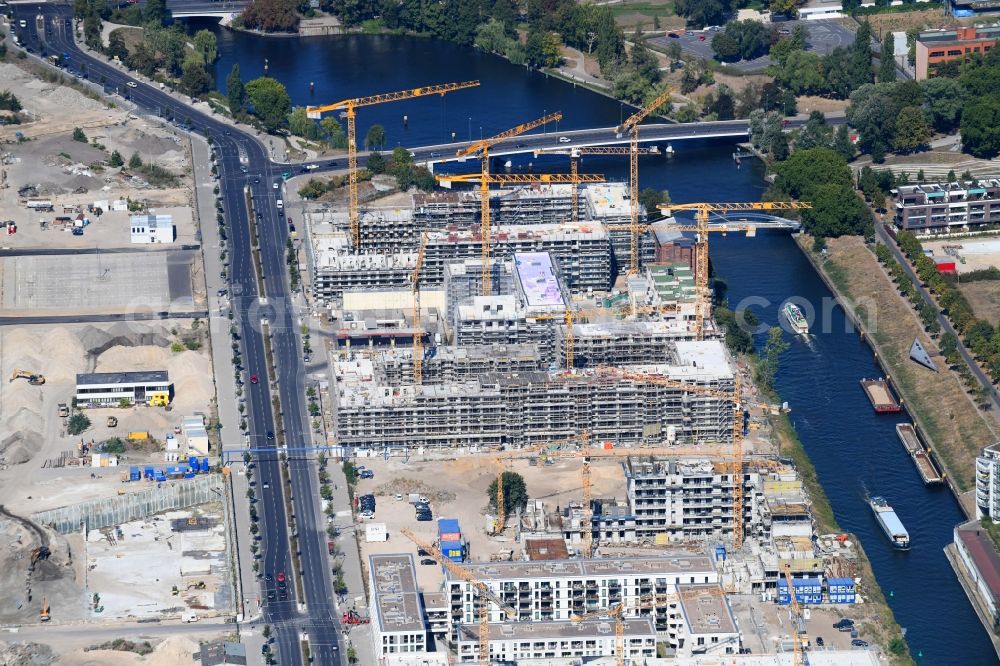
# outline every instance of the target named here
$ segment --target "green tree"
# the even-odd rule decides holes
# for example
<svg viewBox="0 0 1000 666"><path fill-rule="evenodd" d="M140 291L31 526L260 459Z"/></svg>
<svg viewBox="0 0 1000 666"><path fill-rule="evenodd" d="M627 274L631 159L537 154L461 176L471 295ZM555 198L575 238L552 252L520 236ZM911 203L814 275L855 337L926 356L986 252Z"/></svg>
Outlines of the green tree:
<svg viewBox="0 0 1000 666"><path fill-rule="evenodd" d="M206 70L205 64L199 51L193 51L186 57L182 67L182 74L180 82L180 86L182 90L192 97L197 97L208 91L211 87L212 82L210 76Z"/></svg>
<svg viewBox="0 0 1000 666"><path fill-rule="evenodd" d="M365 165L366 169L373 174L380 174L385 172L387 167L386 161L383 155L377 151L373 151L369 155Z"/></svg>
<svg viewBox="0 0 1000 666"><path fill-rule="evenodd" d="M837 153L847 161L853 160L855 153L855 148L851 140L849 127L845 124L838 127L835 133L833 148Z"/></svg>
<svg viewBox="0 0 1000 666"><path fill-rule="evenodd" d="M895 64L894 51L894 39L891 31L886 31L883 41L880 54L880 64L878 78L879 82L894 82L897 78L897 72Z"/></svg>
<svg viewBox="0 0 1000 666"><path fill-rule="evenodd" d="M852 49L852 71L856 87L873 81L871 40L873 35L870 23L865 19L860 25L855 34L855 39Z"/></svg>
<svg viewBox="0 0 1000 666"><path fill-rule="evenodd" d="M934 77L921 82L921 86L924 93L924 102L930 122L936 132L950 132L958 127L962 112L967 96L965 89L954 79Z"/></svg>
<svg viewBox="0 0 1000 666"><path fill-rule="evenodd" d="M724 23L727 15L733 8L731 0L676 0L674 7L677 14L686 18L692 26L700 28L708 25Z"/></svg>
<svg viewBox="0 0 1000 666"><path fill-rule="evenodd" d="M90 420L83 412L77 411L69 419L67 423L67 434L74 436L79 435L89 428L91 424Z"/></svg>
<svg viewBox="0 0 1000 666"><path fill-rule="evenodd" d="M504 471L501 476L504 493L504 511L506 515L510 516L526 506L529 497L524 479L520 474L510 471ZM494 478L487 491L490 506L493 511L497 511L497 479Z"/></svg>
<svg viewBox="0 0 1000 666"><path fill-rule="evenodd" d="M298 29L299 21L297 10L298 4L297 0L252 0L241 15L244 26L265 32L293 32Z"/></svg>
<svg viewBox="0 0 1000 666"><path fill-rule="evenodd" d="M87 143L88 139L82 129L76 126L73 131L72 136L73 140L78 142Z"/></svg>
<svg viewBox="0 0 1000 666"><path fill-rule="evenodd" d="M784 339L782 329L778 327L771 327L768 331L768 338L765 344L762 355L757 364L755 377L758 384L768 390L773 390L775 378L780 366L780 356L790 347Z"/></svg>
<svg viewBox="0 0 1000 666"><path fill-rule="evenodd" d="M639 200L641 204L645 209L650 219L657 219L662 216L658 208L659 204L667 204L670 202L669 193L665 190L660 190L653 188L643 188L639 193Z"/></svg>
<svg viewBox="0 0 1000 666"><path fill-rule="evenodd" d="M247 99L252 107L254 115L261 120L267 130L272 133L284 124L287 116L291 109L291 100L284 85L272 77L260 77L249 82L246 86Z"/></svg>
<svg viewBox="0 0 1000 666"><path fill-rule="evenodd" d="M138 169L142 167L143 163L137 151L135 151L131 156L127 166L131 169Z"/></svg>
<svg viewBox="0 0 1000 666"><path fill-rule="evenodd" d="M309 118L304 107L295 107L288 117L288 127L290 132L294 135L302 137L311 140L319 140L323 135L323 130L319 124L314 120Z"/></svg>
<svg viewBox="0 0 1000 666"><path fill-rule="evenodd" d="M364 144L366 148L370 150L383 147L386 139L386 135L384 127L379 124L373 124L368 130L366 135Z"/></svg>
<svg viewBox="0 0 1000 666"><path fill-rule="evenodd" d="M832 144L833 136L833 130L832 126L828 124L823 113L814 110L805 124L800 131L795 144L797 149L808 149L818 147L827 147Z"/></svg>
<svg viewBox="0 0 1000 666"><path fill-rule="evenodd" d="M108 46L105 50L106 54L111 58L116 58L123 63L128 59L129 53L122 35L120 31L116 30L110 34Z"/></svg>
<svg viewBox="0 0 1000 666"><path fill-rule="evenodd" d="M152 23L158 26L163 26L168 24L171 19L170 11L167 7L166 0L146 0L143 9L143 18L146 23Z"/></svg>
<svg viewBox="0 0 1000 666"><path fill-rule="evenodd" d="M738 20L727 23L725 30L716 34L712 41L712 46L721 60L751 60L767 53L770 46L770 33L767 27L762 22L751 20Z"/></svg>
<svg viewBox="0 0 1000 666"><path fill-rule="evenodd" d="M913 105L900 109L896 119L895 134L893 140L893 147L896 152L905 153L913 152L926 147L931 137L931 131L928 125L924 112Z"/></svg>
<svg viewBox="0 0 1000 666"><path fill-rule="evenodd" d="M1000 101L995 97L972 98L962 113L960 129L964 150L976 157L989 159L997 156L1000 152Z"/></svg>
<svg viewBox="0 0 1000 666"><path fill-rule="evenodd" d="M206 29L198 31L194 37L194 44L195 50L201 54L204 62L208 64L214 63L218 59L217 42L215 34Z"/></svg>
<svg viewBox="0 0 1000 666"><path fill-rule="evenodd" d="M798 95L818 93L824 91L826 87L826 79L824 75L823 62L819 55L805 51L794 51L788 55L784 64L778 69L777 80Z"/></svg>
<svg viewBox="0 0 1000 666"><path fill-rule="evenodd" d="M114 150L111 154L109 160L109 165L115 168L124 166L124 161L122 156L118 150Z"/></svg>
<svg viewBox="0 0 1000 666"><path fill-rule="evenodd" d="M340 149L347 149L347 143L346 135L339 121L334 116L327 116L320 121L320 125L325 133L327 143L331 148Z"/></svg>
<svg viewBox="0 0 1000 666"><path fill-rule="evenodd" d="M234 63L230 73L227 77L226 82L227 97L230 111L234 116L244 111L246 102L246 95L244 86L241 78L239 64Z"/></svg>

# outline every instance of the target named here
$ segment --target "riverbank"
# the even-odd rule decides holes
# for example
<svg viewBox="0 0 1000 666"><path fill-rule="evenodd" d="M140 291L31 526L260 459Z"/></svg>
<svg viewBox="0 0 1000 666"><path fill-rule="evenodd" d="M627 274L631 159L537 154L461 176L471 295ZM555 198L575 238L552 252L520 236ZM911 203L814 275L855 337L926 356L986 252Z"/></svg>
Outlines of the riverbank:
<svg viewBox="0 0 1000 666"><path fill-rule="evenodd" d="M875 577L872 565L857 535L850 534L851 542L857 547L859 572L861 580L861 594L865 596L865 603L852 609L851 614L873 641L879 645L891 665L898 666L914 664L902 635L902 631L884 594ZM769 415L768 419L778 447L779 456L792 461L811 501L811 510L818 534L844 533L836 518L828 497L821 483L816 470L797 433L787 413L776 414ZM770 402L779 403L781 398L774 393L764 391ZM759 361L754 356L751 360L751 367Z"/></svg>
<svg viewBox="0 0 1000 666"><path fill-rule="evenodd" d="M837 298L850 320L868 341L883 369L944 469L949 485L958 497L965 513L974 516L971 493L974 487L975 458L982 447L996 441L990 425L965 390L957 376L946 368L936 373L918 366L908 358L913 338L918 338L925 349L934 354L938 352L936 342L927 336L916 314L899 294L895 286L860 237L846 237L830 240L826 259L811 251L812 239L802 234L796 241L799 247Z"/></svg>

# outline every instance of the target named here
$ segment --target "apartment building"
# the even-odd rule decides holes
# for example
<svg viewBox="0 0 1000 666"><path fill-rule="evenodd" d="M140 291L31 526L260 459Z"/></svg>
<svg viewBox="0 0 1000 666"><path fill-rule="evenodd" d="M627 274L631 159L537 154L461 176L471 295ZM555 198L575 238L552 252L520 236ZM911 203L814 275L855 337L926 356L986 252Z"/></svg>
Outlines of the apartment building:
<svg viewBox="0 0 1000 666"><path fill-rule="evenodd" d="M897 228L910 231L916 234L946 233L950 232L957 233L972 231L1000 223L1000 178L989 178L981 181L971 181L900 186L892 192L895 209L894 222Z"/></svg>
<svg viewBox="0 0 1000 666"><path fill-rule="evenodd" d="M976 519L988 517L995 521L1000 521L1000 441L982 449L976 460Z"/></svg>
<svg viewBox="0 0 1000 666"><path fill-rule="evenodd" d="M375 645L381 656L427 652L427 631L423 602L417 584L415 565L412 554L382 554L369 556L369 573L370 609Z"/></svg>
<svg viewBox="0 0 1000 666"><path fill-rule="evenodd" d="M548 363L542 359L543 353L535 344L502 344L498 345L475 345L459 347L444 345L426 348L422 369L423 381L427 384L445 384L471 379L486 373L497 373L506 374L546 370ZM374 371L380 382L389 385L412 384L413 370L413 350L407 346L379 350L370 356Z"/></svg>
<svg viewBox="0 0 1000 666"><path fill-rule="evenodd" d="M371 359L360 357L334 363L336 380L337 438L342 444L373 446L407 444L433 446L479 445L488 446L523 446L573 437L587 429L594 437L624 446L672 441L690 443L731 441L735 414L730 399L685 391L674 386L651 383L659 376L731 393L734 385L733 365L719 340L675 342L675 364L629 366L634 374L651 376L650 382L624 378L602 369L501 374L491 373L453 384L388 386L380 382Z"/></svg>
<svg viewBox="0 0 1000 666"><path fill-rule="evenodd" d="M738 654L741 645L739 630L725 594L718 584L712 585L684 585L679 587L680 620L671 629L671 642L676 648L678 657L684 657Z"/></svg>
<svg viewBox="0 0 1000 666"><path fill-rule="evenodd" d="M615 620L598 618L575 622L517 623L513 622L489 625L489 648L491 663L517 664L546 659L587 661L616 653ZM650 619L627 619L623 623L625 658L629 663L639 663L656 656L656 632ZM457 632L458 663L480 663L479 627L475 624L460 625Z"/></svg>
<svg viewBox="0 0 1000 666"><path fill-rule="evenodd" d="M680 610L677 596L681 586L718 584L719 576L709 556L683 552L643 558L595 559L554 561L477 563L467 564L468 572L482 582L502 601L517 612L517 618L510 618L492 603L488 602L490 623L558 621L569 621L575 615L601 611L623 603L627 617L643 616L652 619L657 631L666 631L670 622L678 621ZM480 600L471 584L447 572L444 586L450 609L452 628L477 623Z"/></svg>
<svg viewBox="0 0 1000 666"><path fill-rule="evenodd" d="M915 80L924 80L935 75L935 69L941 64L958 60L963 62L977 55L983 56L995 46L1000 35L1000 26L969 26L950 29L929 30L919 33L915 41ZM953 5L986 6L982 0L949 0Z"/></svg>
<svg viewBox="0 0 1000 666"><path fill-rule="evenodd" d="M443 286L446 304L443 319L447 330L450 331L457 307L468 299L483 295L481 256L474 258L466 258L458 262L447 264L444 269ZM490 273L491 295L508 295L514 293L513 262L509 260L504 261L492 260ZM449 331L448 340L452 339Z"/></svg>
<svg viewBox="0 0 1000 666"><path fill-rule="evenodd" d="M534 344L548 364L554 360L554 326L547 320L530 319L525 316L525 310L518 302L518 298L514 294L502 296L473 296L456 308L452 328L454 342L457 347L513 344L517 345Z"/></svg>
<svg viewBox="0 0 1000 666"><path fill-rule="evenodd" d="M683 541L701 538L733 536L734 520L733 474L726 464L711 461L644 457L630 457L622 463L627 485L627 495L636 521L636 537L641 540L661 541ZM751 471L744 474L744 526L749 526L755 518L753 497L758 491L758 475Z"/></svg>

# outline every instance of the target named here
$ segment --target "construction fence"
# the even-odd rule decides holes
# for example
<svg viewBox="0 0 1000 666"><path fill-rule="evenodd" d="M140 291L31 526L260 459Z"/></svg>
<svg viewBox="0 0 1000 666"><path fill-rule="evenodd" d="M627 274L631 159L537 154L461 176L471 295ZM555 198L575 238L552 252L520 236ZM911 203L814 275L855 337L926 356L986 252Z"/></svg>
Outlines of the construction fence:
<svg viewBox="0 0 1000 666"><path fill-rule="evenodd" d="M64 534L75 532L83 528L94 530L144 518L164 511L180 509L209 502L223 500L223 477L219 474L208 474L193 478L159 483L144 490L106 499L92 501L33 514L30 518L38 524L50 526L58 532Z"/></svg>

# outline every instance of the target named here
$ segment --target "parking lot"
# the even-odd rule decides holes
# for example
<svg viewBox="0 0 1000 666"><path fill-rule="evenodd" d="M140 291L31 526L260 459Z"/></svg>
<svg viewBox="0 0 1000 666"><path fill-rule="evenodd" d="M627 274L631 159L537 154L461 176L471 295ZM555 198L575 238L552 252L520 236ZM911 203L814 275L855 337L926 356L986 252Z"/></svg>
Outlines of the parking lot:
<svg viewBox="0 0 1000 666"><path fill-rule="evenodd" d="M850 45L854 40L854 32L835 20L815 20L811 21L791 21L774 24L779 30L787 30L790 34L796 25L801 24L805 25L808 31L807 50L823 55L828 54L838 47ZM677 37L663 36L650 39L648 44L659 49L665 49L672 42L679 43L683 52L691 56L704 59L714 59L715 54L711 46L712 39L716 33L709 30L704 31L676 31ZM750 72L764 69L773 63L767 55L748 61L743 61L728 65L744 72Z"/></svg>

